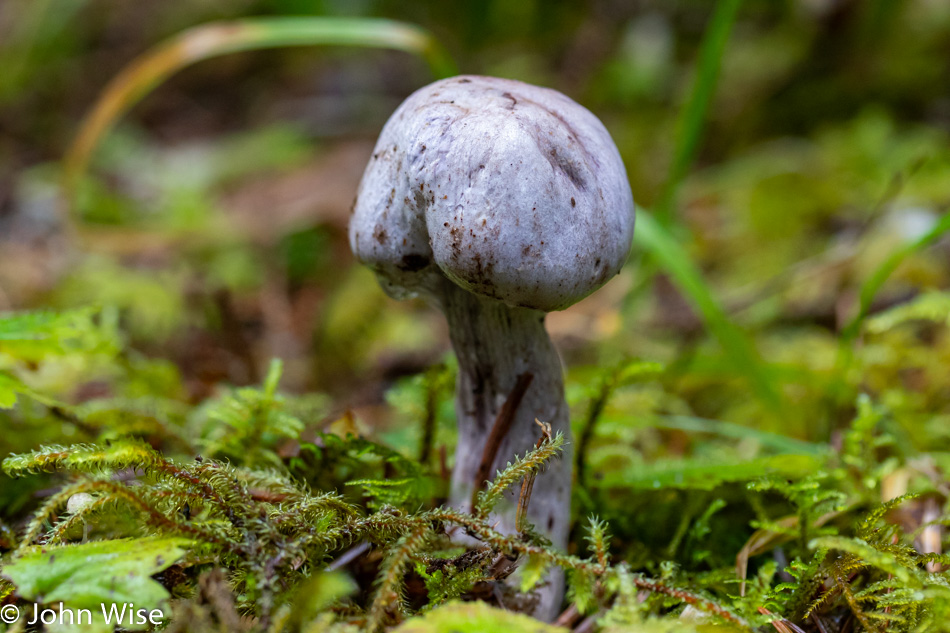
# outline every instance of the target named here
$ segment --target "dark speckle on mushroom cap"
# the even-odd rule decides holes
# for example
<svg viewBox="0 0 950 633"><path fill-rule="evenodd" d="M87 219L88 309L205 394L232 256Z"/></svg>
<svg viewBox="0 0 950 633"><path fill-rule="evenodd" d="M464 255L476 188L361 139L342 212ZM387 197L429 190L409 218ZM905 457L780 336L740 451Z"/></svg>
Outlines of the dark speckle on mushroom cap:
<svg viewBox="0 0 950 633"><path fill-rule="evenodd" d="M439 272L466 289L515 305L548 311L565 308L597 289L620 270L628 254L634 228L634 205L622 160L606 129L592 113L556 91L511 80L466 75L440 81L416 91L397 110L384 127L362 181L350 227L351 248L360 260L375 269L388 292L398 295L431 290Z"/></svg>

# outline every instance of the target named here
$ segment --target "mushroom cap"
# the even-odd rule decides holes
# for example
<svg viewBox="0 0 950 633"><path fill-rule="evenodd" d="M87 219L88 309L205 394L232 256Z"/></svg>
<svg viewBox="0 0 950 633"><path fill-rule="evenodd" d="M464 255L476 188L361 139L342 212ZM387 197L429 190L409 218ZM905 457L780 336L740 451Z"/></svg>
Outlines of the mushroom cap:
<svg viewBox="0 0 950 633"><path fill-rule="evenodd" d="M591 112L557 91L512 80L477 76L457 76L421 88L404 101L385 125L360 185L349 229L350 244L357 258L375 270L385 290L396 297L432 291L441 274L470 291L516 306L548 311L562 309L582 299L617 274L627 258L634 230L634 203L620 154L603 125Z"/></svg>

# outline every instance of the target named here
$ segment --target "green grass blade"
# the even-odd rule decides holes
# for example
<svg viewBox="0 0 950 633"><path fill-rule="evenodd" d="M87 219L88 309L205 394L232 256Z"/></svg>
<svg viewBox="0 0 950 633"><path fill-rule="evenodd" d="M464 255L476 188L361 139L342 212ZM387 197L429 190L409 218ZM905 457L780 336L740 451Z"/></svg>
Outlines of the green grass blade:
<svg viewBox="0 0 950 633"><path fill-rule="evenodd" d="M690 416L676 415L661 415L650 419L651 428L662 428L680 430L689 433L706 433L736 440L753 439L765 447L780 453L819 456L827 456L833 451L826 443L813 443L743 425L716 420L712 420Z"/></svg>
<svg viewBox="0 0 950 633"><path fill-rule="evenodd" d="M677 125L675 152L666 183L654 210L657 220L665 225L669 224L678 189L696 155L705 125L707 112L715 92L722 57L741 4L741 0L719 0L703 38L695 78L687 102L680 112Z"/></svg>
<svg viewBox="0 0 950 633"><path fill-rule="evenodd" d="M702 318L707 328L718 341L739 372L747 379L759 398L775 410L781 410L781 398L773 383L770 369L762 361L748 336L730 320L684 249L660 223L648 213L640 209L637 216L637 225L634 239L638 246L646 250L671 277L675 284Z"/></svg>
<svg viewBox="0 0 950 633"><path fill-rule="evenodd" d="M745 482L768 476L774 476L793 479L801 478L823 467L824 460L813 455L791 454L783 454L753 458L747 460L722 458L716 459L707 458L661 459L644 463L634 463L624 468L606 470L597 484L605 489L642 490L678 489L685 490L712 490L726 483Z"/></svg>
<svg viewBox="0 0 950 633"><path fill-rule="evenodd" d="M842 339L845 344L855 339L863 322L868 315L872 303L877 293L886 281L906 258L927 247L950 230L950 213L947 213L926 233L916 240L903 246L892 253L886 259L861 286L859 294L859 311L848 323L842 331Z"/></svg>
<svg viewBox="0 0 950 633"><path fill-rule="evenodd" d="M77 185L92 152L100 140L126 111L175 72L200 61L234 52L293 46L319 45L355 46L394 49L418 55L426 60L434 75L441 78L457 73L454 61L428 32L414 25L396 21L381 19L291 17L287 18L259 18L235 21L210 23L189 29L157 46L129 64L110 82L84 121L65 158L65 181L68 200L74 200Z"/></svg>
<svg viewBox="0 0 950 633"><path fill-rule="evenodd" d="M707 328L717 339L740 373L746 377L760 398L776 410L781 410L781 398L778 390L748 337L730 321L686 253L664 227L669 226L678 189L696 155L705 125L707 112L715 91L722 57L741 4L741 0L719 0L703 39L695 78L689 97L678 118L674 158L654 216L638 210L635 241L652 254L700 314Z"/></svg>

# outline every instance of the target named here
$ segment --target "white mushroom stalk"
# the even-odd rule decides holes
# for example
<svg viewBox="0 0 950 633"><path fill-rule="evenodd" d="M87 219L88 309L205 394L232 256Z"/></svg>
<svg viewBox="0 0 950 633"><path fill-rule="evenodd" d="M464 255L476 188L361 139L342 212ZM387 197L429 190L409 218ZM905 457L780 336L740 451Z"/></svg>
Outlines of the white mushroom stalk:
<svg viewBox="0 0 950 633"><path fill-rule="evenodd" d="M619 272L628 254L634 229L634 205L622 160L606 129L591 112L556 91L510 80L464 75L428 85L407 98L385 125L363 178L349 229L351 246L358 259L375 270L382 286L394 298L423 295L444 311L459 364L456 401L459 436L450 502L461 509L469 507L486 443L499 412L518 384L525 391L490 469L490 475L534 446L540 434L535 418L571 437L559 358L544 328L545 313L566 308L591 293ZM558 547L566 546L570 518L571 456L569 450L536 478L527 518ZM515 532L515 490L497 515L501 531ZM552 614L561 601L560 581L554 581L542 599L541 610Z"/></svg>

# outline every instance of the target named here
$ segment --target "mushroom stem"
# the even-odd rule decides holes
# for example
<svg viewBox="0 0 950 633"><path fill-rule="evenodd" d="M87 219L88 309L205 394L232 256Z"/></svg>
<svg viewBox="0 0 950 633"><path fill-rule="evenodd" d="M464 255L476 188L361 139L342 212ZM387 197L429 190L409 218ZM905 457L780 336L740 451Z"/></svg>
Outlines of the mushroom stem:
<svg viewBox="0 0 950 633"><path fill-rule="evenodd" d="M539 436L537 419L551 424L553 432L561 431L568 441L563 454L544 468L535 481L528 511L528 520L558 548L566 547L570 517L570 495L573 459L571 455L569 415L565 400L560 359L545 329L544 322L545 312L507 305L499 301L474 294L445 279L438 300L448 322L451 341L459 363L456 397L458 443L452 481L451 502L453 506L469 510L485 446L497 416L521 376L530 373L533 377L514 414L514 419L491 466L491 477L517 455L523 455L535 446ZM515 487L506 493L494 516L500 531L513 534L516 530L518 491ZM557 610L563 589L552 577L550 589L542 594L539 610Z"/></svg>

